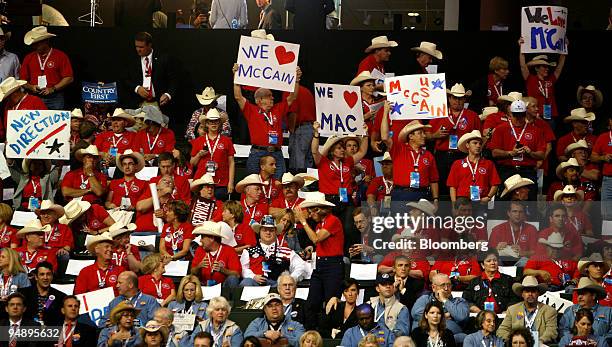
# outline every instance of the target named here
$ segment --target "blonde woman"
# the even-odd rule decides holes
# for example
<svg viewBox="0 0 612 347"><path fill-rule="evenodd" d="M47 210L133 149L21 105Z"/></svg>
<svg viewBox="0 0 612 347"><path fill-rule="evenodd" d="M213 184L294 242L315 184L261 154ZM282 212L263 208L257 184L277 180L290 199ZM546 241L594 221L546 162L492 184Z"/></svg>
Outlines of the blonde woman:
<svg viewBox="0 0 612 347"><path fill-rule="evenodd" d="M165 271L165 265L162 260L162 256L158 253L154 253L144 257L142 264L142 271L143 275L139 277L138 281L139 281L138 287L144 294L151 295L164 307L175 298L176 294L174 283L170 278L162 276Z"/></svg>
<svg viewBox="0 0 612 347"><path fill-rule="evenodd" d="M186 313L195 314L198 321L201 321L207 318L207 308L208 306L206 302L202 301L203 296L201 288L201 283L197 277L193 275L188 275L183 277L178 288L175 299L169 303L168 308L174 312L172 313Z"/></svg>
<svg viewBox="0 0 612 347"><path fill-rule="evenodd" d="M23 267L20 262L18 253L14 250L9 248L3 248L0 252L0 300L4 301L10 294L17 292L17 289L32 286Z"/></svg>
<svg viewBox="0 0 612 347"><path fill-rule="evenodd" d="M229 315L231 311L231 307L228 302L224 297L216 297L210 300L207 310L206 309L208 318L197 325L190 337L186 337L181 340L181 345L188 345L193 346L194 338L202 331L210 333L214 337L213 347L230 347L239 346L242 342L243 338L243 334L239 326L234 322L228 319Z"/></svg>
<svg viewBox="0 0 612 347"><path fill-rule="evenodd" d="M0 249L5 248L17 248L19 245L17 237L17 230L9 225L12 219L13 213L13 209L9 205L4 203L0 203Z"/></svg>
<svg viewBox="0 0 612 347"><path fill-rule="evenodd" d="M300 337L299 342L299 346L302 347L323 347L323 340L321 336L318 331L312 330L308 330L310 331L307 331Z"/></svg>

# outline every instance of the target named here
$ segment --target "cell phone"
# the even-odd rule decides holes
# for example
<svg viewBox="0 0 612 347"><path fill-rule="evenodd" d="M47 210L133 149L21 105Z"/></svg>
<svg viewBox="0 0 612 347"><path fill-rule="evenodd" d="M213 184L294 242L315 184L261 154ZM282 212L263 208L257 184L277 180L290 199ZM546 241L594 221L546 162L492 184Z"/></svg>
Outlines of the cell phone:
<svg viewBox="0 0 612 347"><path fill-rule="evenodd" d="M519 142L516 143L516 148L520 148L519 149L523 147L524 145Z"/></svg>

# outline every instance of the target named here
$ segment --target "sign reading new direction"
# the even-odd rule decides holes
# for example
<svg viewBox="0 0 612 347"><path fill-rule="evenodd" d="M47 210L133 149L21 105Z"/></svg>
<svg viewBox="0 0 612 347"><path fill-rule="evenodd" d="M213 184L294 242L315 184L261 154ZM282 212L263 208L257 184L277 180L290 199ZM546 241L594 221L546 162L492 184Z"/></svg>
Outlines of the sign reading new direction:
<svg viewBox="0 0 612 347"><path fill-rule="evenodd" d="M117 90L116 82L110 83L100 83L82 82L82 98L83 102L98 103L114 103L118 101Z"/></svg>
<svg viewBox="0 0 612 347"><path fill-rule="evenodd" d="M70 111L42 110L12 110L8 112L7 142L6 153L8 158L53 159L65 160L69 159L70 145L69 146L70 132Z"/></svg>
<svg viewBox="0 0 612 347"><path fill-rule="evenodd" d="M438 74L425 74L409 75L387 78L384 83L387 94L387 100L391 102L391 108L389 112L389 118L392 120L407 119L430 119L447 117L447 102L445 73Z"/></svg>
<svg viewBox="0 0 612 347"><path fill-rule="evenodd" d="M291 92L295 89L297 64L300 46L297 44L266 40L245 36L241 36L237 62L238 64L238 70L235 75L234 81L236 84L267 88L271 89Z"/></svg>
<svg viewBox="0 0 612 347"><path fill-rule="evenodd" d="M327 137L333 134L344 135L365 135L363 116L363 112L360 87L343 85L315 83L315 93L317 120L321 126L319 130L320 135Z"/></svg>
<svg viewBox="0 0 612 347"><path fill-rule="evenodd" d="M521 47L521 53L554 53L567 54L568 50L566 37L567 17L568 12L565 7L551 6L531 6L527 7L522 7L521 16L521 35L524 39L524 43Z"/></svg>

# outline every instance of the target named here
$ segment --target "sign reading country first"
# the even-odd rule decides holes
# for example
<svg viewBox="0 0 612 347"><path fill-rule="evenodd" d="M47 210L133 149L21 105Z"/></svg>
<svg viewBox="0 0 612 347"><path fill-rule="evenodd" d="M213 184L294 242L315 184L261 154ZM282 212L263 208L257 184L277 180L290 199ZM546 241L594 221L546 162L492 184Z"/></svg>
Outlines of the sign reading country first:
<svg viewBox="0 0 612 347"><path fill-rule="evenodd" d="M391 104L389 115L390 120L409 119L430 119L447 117L447 101L445 73L438 74L423 74L409 75L386 78L384 83L387 94L387 99Z"/></svg>
<svg viewBox="0 0 612 347"><path fill-rule="evenodd" d="M234 83L241 85L260 87L283 91L291 92L295 89L297 65L300 45L296 44L267 40L245 36L241 36L237 62L238 66L238 70L235 76Z"/></svg>
<svg viewBox="0 0 612 347"><path fill-rule="evenodd" d="M70 145L69 146L70 132L70 111L42 110L12 110L8 112L7 140L6 153L8 158L53 159L65 160L69 159Z"/></svg>

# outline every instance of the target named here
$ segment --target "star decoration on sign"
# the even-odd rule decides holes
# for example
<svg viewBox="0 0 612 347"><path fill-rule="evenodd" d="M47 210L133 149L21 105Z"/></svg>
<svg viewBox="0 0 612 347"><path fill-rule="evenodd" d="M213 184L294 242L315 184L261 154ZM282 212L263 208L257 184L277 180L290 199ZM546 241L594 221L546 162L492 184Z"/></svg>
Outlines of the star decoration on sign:
<svg viewBox="0 0 612 347"><path fill-rule="evenodd" d="M401 107L405 105L403 104L401 104L397 102L391 105L392 109L391 110L391 114L396 113L399 115L401 115Z"/></svg>
<svg viewBox="0 0 612 347"><path fill-rule="evenodd" d="M444 80L437 79L437 80L432 81L434 91L436 88L443 89L442 85L444 82Z"/></svg>
<svg viewBox="0 0 612 347"><path fill-rule="evenodd" d="M58 143L58 139L56 138L55 138L53 144L49 146L47 146L45 147L50 149L50 150L48 154L50 155L57 151L58 154L60 154L60 148L65 144L63 143Z"/></svg>

